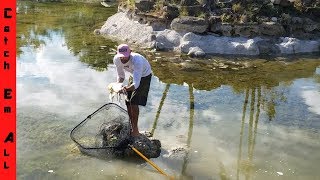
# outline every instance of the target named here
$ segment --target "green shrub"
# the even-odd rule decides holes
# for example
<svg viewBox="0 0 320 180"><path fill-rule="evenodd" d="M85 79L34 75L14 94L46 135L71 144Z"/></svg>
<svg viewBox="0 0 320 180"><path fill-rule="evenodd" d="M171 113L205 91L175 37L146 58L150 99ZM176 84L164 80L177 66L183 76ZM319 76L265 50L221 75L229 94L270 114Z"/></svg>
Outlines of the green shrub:
<svg viewBox="0 0 320 180"><path fill-rule="evenodd" d="M221 20L223 23L228 22L228 23L232 22L232 19L230 14L223 13L221 16Z"/></svg>
<svg viewBox="0 0 320 180"><path fill-rule="evenodd" d="M243 6L242 8L241 3L235 3L237 4L233 4L232 7L232 11L236 13L242 13L243 11Z"/></svg>
<svg viewBox="0 0 320 180"><path fill-rule="evenodd" d="M206 13L204 12L199 12L198 14L197 12L197 17L201 18L205 18L206 17Z"/></svg>
<svg viewBox="0 0 320 180"><path fill-rule="evenodd" d="M303 4L301 0L295 0L294 3L294 5L295 9L296 9L301 12L304 10Z"/></svg>
<svg viewBox="0 0 320 180"><path fill-rule="evenodd" d="M181 7L180 10L179 14L181 15L179 16L188 16L189 15L188 11L186 7Z"/></svg>

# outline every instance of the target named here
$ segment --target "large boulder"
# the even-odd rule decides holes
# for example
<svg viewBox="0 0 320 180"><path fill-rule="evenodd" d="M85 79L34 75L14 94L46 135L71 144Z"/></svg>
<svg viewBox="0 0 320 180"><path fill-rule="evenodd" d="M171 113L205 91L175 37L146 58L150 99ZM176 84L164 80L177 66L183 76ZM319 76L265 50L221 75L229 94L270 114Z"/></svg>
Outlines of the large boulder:
<svg viewBox="0 0 320 180"><path fill-rule="evenodd" d="M165 29L167 30L162 31L157 33L156 38L156 42L155 47L159 50L173 50L175 46L176 47L179 46L181 42L181 39L184 33L179 33L173 30Z"/></svg>
<svg viewBox="0 0 320 180"><path fill-rule="evenodd" d="M275 45L280 48L281 52L281 54L289 54L306 53L310 53L319 51L320 44L320 40L300 40L296 38L286 37L281 37L280 39L281 41Z"/></svg>
<svg viewBox="0 0 320 180"><path fill-rule="evenodd" d="M142 135L135 137L131 143L131 145L148 158L156 158L160 156L161 150L161 144L159 140L154 140L156 139L151 140L145 135ZM136 157L138 156L136 152L135 152L131 149L127 148L124 153L125 156L128 157Z"/></svg>
<svg viewBox="0 0 320 180"><path fill-rule="evenodd" d="M262 39L257 38L251 39L241 37L237 38L223 37L208 36L204 36L192 33L186 33L183 37L181 43L179 47L181 52L188 53L191 51L189 50L196 50L192 47L197 47L201 49L204 52L208 54L235 54L254 55L258 55L259 53L258 47L256 46L256 42Z"/></svg>
<svg viewBox="0 0 320 180"><path fill-rule="evenodd" d="M147 136L142 134L136 137L132 137L129 135L130 129L130 124L119 121L114 120L114 121L109 122L102 125L99 133L102 137L102 141L103 147L113 147L111 152L114 156L119 157L137 157L137 154L128 145L130 144L148 158L156 158L160 156L161 148L161 144L159 140L150 140Z"/></svg>

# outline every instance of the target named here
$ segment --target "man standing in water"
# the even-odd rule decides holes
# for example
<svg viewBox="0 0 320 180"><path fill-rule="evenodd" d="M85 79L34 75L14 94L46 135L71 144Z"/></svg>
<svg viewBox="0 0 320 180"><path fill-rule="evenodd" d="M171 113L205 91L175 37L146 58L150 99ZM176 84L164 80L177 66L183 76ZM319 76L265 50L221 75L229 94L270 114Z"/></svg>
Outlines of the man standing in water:
<svg viewBox="0 0 320 180"><path fill-rule="evenodd" d="M122 83L125 78L125 74L124 70L129 71L132 75L129 79L129 84L123 87L122 92L127 92L127 98L126 103L127 109L131 124L131 136L138 136L139 134L138 126L139 110L139 105L145 106L147 102L148 94L150 87L152 72L151 67L149 63L145 57L137 53L132 52L127 44L120 44L117 49L117 54L114 56L113 61L116 67L117 75L117 82Z"/></svg>

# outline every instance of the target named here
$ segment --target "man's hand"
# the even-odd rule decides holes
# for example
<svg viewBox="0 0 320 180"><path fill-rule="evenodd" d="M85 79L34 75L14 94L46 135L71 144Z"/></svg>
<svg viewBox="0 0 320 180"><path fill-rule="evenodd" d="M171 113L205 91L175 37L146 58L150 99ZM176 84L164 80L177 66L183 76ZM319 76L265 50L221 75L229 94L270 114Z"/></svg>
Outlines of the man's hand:
<svg viewBox="0 0 320 180"><path fill-rule="evenodd" d="M127 90L126 86L123 86L119 92L124 94L128 91Z"/></svg>
<svg viewBox="0 0 320 180"><path fill-rule="evenodd" d="M131 86L123 86L120 92L123 93L130 91L134 91L135 89L134 85L129 85Z"/></svg>

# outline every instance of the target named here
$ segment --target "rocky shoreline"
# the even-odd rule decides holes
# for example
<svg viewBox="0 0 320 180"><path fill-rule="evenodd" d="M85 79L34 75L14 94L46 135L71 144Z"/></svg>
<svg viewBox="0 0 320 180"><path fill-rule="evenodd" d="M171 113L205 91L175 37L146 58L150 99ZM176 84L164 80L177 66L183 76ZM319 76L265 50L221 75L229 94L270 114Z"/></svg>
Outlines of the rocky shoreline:
<svg viewBox="0 0 320 180"><path fill-rule="evenodd" d="M295 54L316 54L320 52L320 39L318 35L320 28L320 24L307 18L293 17L290 21L296 21L294 26L298 26L300 31L302 27L304 31L301 36L280 36L285 34L283 26L277 23L277 18L273 18L272 21L264 22L260 24L244 24L234 25L218 22L211 23L214 16L209 17L210 21L205 18L194 17L190 16L172 17L170 21L162 16L156 16L137 10L131 10L126 7L119 5L117 13L110 17L107 20L100 30L94 31L108 38L116 39L118 41L134 44L143 48L154 48L159 51L173 51L187 54L192 57L204 57L207 55L233 55L256 56L264 55L271 56L283 56ZM298 34L298 31L294 31L293 34ZM316 32L316 34L311 34L310 32ZM306 37L304 38L296 38L298 37ZM207 22L210 22L208 26Z"/></svg>

